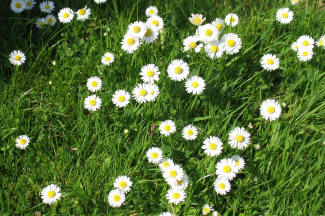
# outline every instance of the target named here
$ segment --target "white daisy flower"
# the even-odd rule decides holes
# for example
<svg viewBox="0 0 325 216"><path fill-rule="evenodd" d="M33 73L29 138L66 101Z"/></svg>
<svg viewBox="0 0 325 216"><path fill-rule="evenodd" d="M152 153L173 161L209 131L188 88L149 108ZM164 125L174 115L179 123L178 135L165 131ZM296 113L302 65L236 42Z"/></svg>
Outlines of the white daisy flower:
<svg viewBox="0 0 325 216"><path fill-rule="evenodd" d="M19 136L16 140L16 147L22 149L26 149L26 148L29 144L30 140L28 136L24 135Z"/></svg>
<svg viewBox="0 0 325 216"><path fill-rule="evenodd" d="M69 8L64 8L60 10L58 14L58 18L61 23L69 23L73 20L74 14L73 10Z"/></svg>
<svg viewBox="0 0 325 216"><path fill-rule="evenodd" d="M231 187L231 186L229 181L225 179L216 179L214 183L214 188L217 194L225 195L230 191Z"/></svg>
<svg viewBox="0 0 325 216"><path fill-rule="evenodd" d="M153 6L149 6L146 10L145 13L147 17L152 17L150 16L158 15L158 11L157 7Z"/></svg>
<svg viewBox="0 0 325 216"><path fill-rule="evenodd" d="M278 10L276 14L276 17L277 21L281 23L282 24L286 24L290 23L293 19L294 15L292 11L291 12L289 8L282 8L278 9Z"/></svg>
<svg viewBox="0 0 325 216"><path fill-rule="evenodd" d="M145 23L140 21L135 21L137 22L134 22L128 25L128 29L127 34L129 34L136 38L140 38L140 39L144 36L147 31L147 29Z"/></svg>
<svg viewBox="0 0 325 216"><path fill-rule="evenodd" d="M297 5L295 4L299 3L300 0L290 0L290 1L292 5Z"/></svg>
<svg viewBox="0 0 325 216"><path fill-rule="evenodd" d="M204 91L205 87L205 82L201 77L197 76L194 76L186 80L185 84L186 90L187 92L195 95L199 95L200 94Z"/></svg>
<svg viewBox="0 0 325 216"><path fill-rule="evenodd" d="M121 43L122 45L122 49L126 52L130 54L134 52L136 50L137 50L140 45L140 40L132 35L130 34L126 34L123 39Z"/></svg>
<svg viewBox="0 0 325 216"><path fill-rule="evenodd" d="M128 176L120 176L116 178L114 182L114 188L116 188L120 190L122 192L126 194L127 193L130 191L133 184L131 180Z"/></svg>
<svg viewBox="0 0 325 216"><path fill-rule="evenodd" d="M218 41L215 41L211 42L205 45L205 52L208 57L212 59L219 58L221 58L224 52L224 44L218 42Z"/></svg>
<svg viewBox="0 0 325 216"><path fill-rule="evenodd" d="M180 202L184 202L186 197L186 195L184 191L185 190L183 190L179 188L173 188L169 189L166 196L169 202L169 203L176 204L176 205L180 203Z"/></svg>
<svg viewBox="0 0 325 216"><path fill-rule="evenodd" d="M198 27L198 33L201 40L205 42L209 42L214 41L218 39L219 32L214 25L210 24L206 24Z"/></svg>
<svg viewBox="0 0 325 216"><path fill-rule="evenodd" d="M54 9L54 5L53 1L46 1L48 0L41 2L39 6L41 11L42 12L47 13L51 13Z"/></svg>
<svg viewBox="0 0 325 216"><path fill-rule="evenodd" d="M45 18L46 23L52 26L54 26L57 20L55 16L51 14L48 14Z"/></svg>
<svg viewBox="0 0 325 216"><path fill-rule="evenodd" d="M205 19L202 14L191 14L191 17L189 17L189 21L194 25L198 26L202 24L205 20Z"/></svg>
<svg viewBox="0 0 325 216"><path fill-rule="evenodd" d="M125 201L125 195L121 190L117 189L114 189L110 191L108 197L108 201L110 206L113 207L120 207Z"/></svg>
<svg viewBox="0 0 325 216"><path fill-rule="evenodd" d="M44 188L41 193L41 196L43 203L48 204L50 205L58 200L60 200L61 195L60 191L60 187L54 184L51 184Z"/></svg>
<svg viewBox="0 0 325 216"><path fill-rule="evenodd" d="M91 13L91 9L89 7L88 9L86 5L85 7L80 9L76 12L77 16L77 20L83 21L89 18Z"/></svg>
<svg viewBox="0 0 325 216"><path fill-rule="evenodd" d="M108 0L94 0L95 3L100 4L104 3Z"/></svg>
<svg viewBox="0 0 325 216"><path fill-rule="evenodd" d="M107 66L108 66L113 62L114 62L115 57L114 56L112 53L108 52L106 52L101 58L101 63Z"/></svg>
<svg viewBox="0 0 325 216"><path fill-rule="evenodd" d="M163 157L162 155L163 153L161 149L157 147L153 147L149 149L146 154L148 161L153 164L159 164L161 161Z"/></svg>
<svg viewBox="0 0 325 216"><path fill-rule="evenodd" d="M139 103L145 103L149 101L149 92L148 85L144 83L143 83L136 85L132 91L133 98Z"/></svg>
<svg viewBox="0 0 325 216"><path fill-rule="evenodd" d="M159 88L156 84L152 83L151 84L149 83L147 84L146 84L148 91L148 95L147 100L150 101L155 101L159 94Z"/></svg>
<svg viewBox="0 0 325 216"><path fill-rule="evenodd" d="M158 215L160 216L175 216L169 212L164 212L160 214Z"/></svg>
<svg viewBox="0 0 325 216"><path fill-rule="evenodd" d="M188 125L184 127L182 131L182 135L184 139L189 140L195 140L198 134L198 131L196 127L192 125Z"/></svg>
<svg viewBox="0 0 325 216"><path fill-rule="evenodd" d="M304 36L300 36L297 41L298 45L298 49L313 49L315 41L314 40L314 39L307 35L302 35Z"/></svg>
<svg viewBox="0 0 325 216"><path fill-rule="evenodd" d="M291 48L292 50L297 52L298 50L298 45L297 41L296 41L292 43Z"/></svg>
<svg viewBox="0 0 325 216"><path fill-rule="evenodd" d="M176 127L175 123L171 120L167 120L160 123L162 124L159 125L159 129L161 134L167 137L168 136L170 135L176 131Z"/></svg>
<svg viewBox="0 0 325 216"><path fill-rule="evenodd" d="M99 77L95 76L93 77L88 78L87 83L87 87L89 91L94 92L95 92L101 89L102 85L102 81Z"/></svg>
<svg viewBox="0 0 325 216"><path fill-rule="evenodd" d="M159 33L153 25L150 25L146 24L146 32L142 38L140 39L146 43L153 43L158 37Z"/></svg>
<svg viewBox="0 0 325 216"><path fill-rule="evenodd" d="M219 34L224 28L225 24L223 20L224 19L218 18L217 18L212 22L212 26L213 24L218 31L219 31Z"/></svg>
<svg viewBox="0 0 325 216"><path fill-rule="evenodd" d="M113 95L112 100L113 104L118 107L120 108L125 107L129 104L130 100L130 96L129 92L128 92L124 90L117 90Z"/></svg>
<svg viewBox="0 0 325 216"><path fill-rule="evenodd" d="M160 71L159 73L159 68L154 64L150 64L143 66L141 69L140 76L141 74L141 79L146 83L154 83L154 81L158 81L159 79Z"/></svg>
<svg viewBox="0 0 325 216"><path fill-rule="evenodd" d="M312 49L306 48L300 48L299 50L298 48L298 52L297 55L299 60L303 62L305 62L311 60L313 58L313 54L314 54Z"/></svg>
<svg viewBox="0 0 325 216"><path fill-rule="evenodd" d="M227 54L232 55L238 53L240 50L242 45L242 41L241 38L239 38L237 34L231 33L226 33L228 34L224 34L221 38L221 43L225 44L224 45L224 49L226 53Z"/></svg>
<svg viewBox="0 0 325 216"><path fill-rule="evenodd" d="M278 119L281 113L281 108L280 104L276 101L272 99L268 99L261 104L260 108L260 112L262 116L264 119L272 121Z"/></svg>
<svg viewBox="0 0 325 216"><path fill-rule="evenodd" d="M268 71L272 71L278 69L279 67L280 62L278 58L275 55L271 54L265 54L261 59L261 65L264 69Z"/></svg>
<svg viewBox="0 0 325 216"><path fill-rule="evenodd" d="M234 155L230 158L235 162L236 169L237 167L237 172L243 169L245 165L245 162L243 158L238 155Z"/></svg>
<svg viewBox="0 0 325 216"><path fill-rule="evenodd" d="M26 59L25 55L22 51L18 50L15 50L11 52L9 56L9 60L11 64L19 66L24 63Z"/></svg>
<svg viewBox="0 0 325 216"><path fill-rule="evenodd" d="M12 0L10 6L11 10L15 13L20 13L24 11L25 7L25 1L23 0Z"/></svg>
<svg viewBox="0 0 325 216"><path fill-rule="evenodd" d="M46 19L44 18L39 18L37 19L35 24L38 29L39 29L43 28L46 24Z"/></svg>
<svg viewBox="0 0 325 216"><path fill-rule="evenodd" d="M223 144L221 140L217 137L211 136L207 138L206 138L203 143L202 149L204 149L204 153L209 156L217 156L221 154L223 148Z"/></svg>
<svg viewBox="0 0 325 216"><path fill-rule="evenodd" d="M90 95L92 96L89 96L85 99L84 104L85 109L88 109L86 110L93 112L91 111L95 111L98 110L101 106L102 102L100 98L95 95Z"/></svg>
<svg viewBox="0 0 325 216"><path fill-rule="evenodd" d="M244 129L246 128L240 127L236 127L230 132L229 136L228 141L230 145L232 148L236 148L241 150L247 147L250 143L250 134Z"/></svg>
<svg viewBox="0 0 325 216"><path fill-rule="evenodd" d="M151 26L158 32L164 28L164 24L163 20L160 16L154 15L152 16L149 18L148 18L146 22L147 26Z"/></svg>
<svg viewBox="0 0 325 216"><path fill-rule="evenodd" d="M323 35L317 40L316 45L319 47L323 47L321 46L325 47L325 35Z"/></svg>
<svg viewBox="0 0 325 216"><path fill-rule="evenodd" d="M175 188L179 188L183 190L184 190L188 187L189 183L189 177L184 173L182 178L180 179L182 180L176 180L176 184L174 181L173 184L169 184L172 182L167 182L171 187Z"/></svg>
<svg viewBox="0 0 325 216"><path fill-rule="evenodd" d="M227 14L225 18L225 21L226 25L229 25L227 26L231 25L232 27L236 26L239 22L239 18L237 14L231 13L229 14Z"/></svg>
<svg viewBox="0 0 325 216"><path fill-rule="evenodd" d="M26 10L30 10L34 7L36 3L35 0L27 0L25 1L25 5L24 9Z"/></svg>
<svg viewBox="0 0 325 216"><path fill-rule="evenodd" d="M184 176L184 172L182 168L179 165L175 164L174 165L170 165L169 168L164 170L163 173L162 172L164 178L169 185L176 185L178 180L179 181L182 180L183 176Z"/></svg>
<svg viewBox="0 0 325 216"><path fill-rule="evenodd" d="M167 159L163 159L159 164L159 167L161 171L162 172L163 172L167 171L170 167L174 166L174 163L172 159L168 158L165 158Z"/></svg>
<svg viewBox="0 0 325 216"><path fill-rule="evenodd" d="M231 181L236 175L237 169L235 161L229 158L225 158L227 159L222 159L221 161L217 163L216 168L216 173L219 179L225 179Z"/></svg>
<svg viewBox="0 0 325 216"><path fill-rule="evenodd" d="M206 204L202 207L202 214L204 215L208 215L211 211L212 213L213 209L210 205Z"/></svg>
<svg viewBox="0 0 325 216"><path fill-rule="evenodd" d="M188 75L190 71L189 72L189 67L187 63L185 61L178 59L174 60L168 65L167 71L168 75L172 80L177 81L181 81L187 78Z"/></svg>
<svg viewBox="0 0 325 216"><path fill-rule="evenodd" d="M187 51L192 49L197 53L199 53L201 49L203 46L203 44L199 44L197 43L201 40L196 36L188 36L188 37L184 39L183 43L184 49L184 51Z"/></svg>

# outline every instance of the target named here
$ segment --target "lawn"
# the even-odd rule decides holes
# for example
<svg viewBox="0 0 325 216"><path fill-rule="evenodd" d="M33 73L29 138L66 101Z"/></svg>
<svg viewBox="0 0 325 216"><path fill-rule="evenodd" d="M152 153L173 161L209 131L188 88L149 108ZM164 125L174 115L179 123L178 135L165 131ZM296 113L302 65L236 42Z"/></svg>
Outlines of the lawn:
<svg viewBox="0 0 325 216"><path fill-rule="evenodd" d="M39 0L32 10L17 14L10 11L10 1L1 2L0 11L1 16L0 83L0 161L1 181L0 194L0 215L157 215L166 211L179 215L202 215L203 204L210 204L221 215L296 215L316 216L325 214L325 175L324 171L325 149L325 48L315 46L313 59L306 62L299 61L296 54L290 47L301 35L309 35L316 40L325 34L324 24L325 12L324 1L305 0L293 6L289 0L240 1L214 0L132 0L110 0L102 4L96 4L93 0L55 1L54 15L67 6L75 11L87 5L91 10L91 18L83 22L75 20L67 24L59 23L39 29L35 25L36 18L47 16L39 11ZM239 25L232 27L226 26L223 33L235 32L242 40L242 48L237 54L211 59L206 56L203 49L198 53L183 50L183 39L194 34L197 27L189 22L190 13L201 13L206 17L205 24L234 12L239 16ZM190 179L185 201L177 205L168 203L166 194L170 187L165 181L158 166L148 162L146 152L152 147L161 147L164 157L170 158L182 167ZM131 55L121 49L121 42L129 24L139 20L146 22L146 8L155 5L164 21L164 27L155 43L144 44ZM160 69L159 87L160 93L155 101L142 104L132 99L126 108L118 108L112 102L112 96L117 89L124 89L130 92L138 83L142 83L139 73L143 65L153 63ZM231 182L231 191L224 196L216 193L213 186L216 179L216 164L221 160L237 153L244 158L246 165ZM175 82L167 76L167 66L175 59L181 59L187 62L190 68L190 76L198 75L205 80L205 90L199 96L186 93L185 81ZM131 191L127 194L125 203L119 209L109 206L107 195L113 188L114 179L122 175L129 176L133 183ZM86 87L87 79L93 76L99 76L103 82L101 90L95 93L102 99L102 107L95 112L84 110L84 99L91 94ZM247 148L240 150L231 148L227 141L230 131L237 126L245 128L251 135L251 142ZM273 98L281 104L282 112L279 119L272 121L263 119L259 110L263 101ZM219 137L223 143L222 153L216 157L207 156L202 149L202 143L209 136ZM41 190L49 184L57 184L61 189L62 197L52 205L42 203ZM280 60L280 67L272 72L262 69L260 62L262 56L268 53L275 54ZM288 6L294 13L294 20L289 24L280 24L275 18L276 10ZM159 124L169 118L176 123L176 132L168 137L159 134ZM18 67L9 63L9 54L14 50L22 50L26 56L26 62ZM194 140L185 140L182 136L182 128L189 124L197 126L199 136ZM24 134L30 137L30 144L24 151L15 146L16 138ZM115 54L115 61L108 66L101 64L101 58L106 51Z"/></svg>

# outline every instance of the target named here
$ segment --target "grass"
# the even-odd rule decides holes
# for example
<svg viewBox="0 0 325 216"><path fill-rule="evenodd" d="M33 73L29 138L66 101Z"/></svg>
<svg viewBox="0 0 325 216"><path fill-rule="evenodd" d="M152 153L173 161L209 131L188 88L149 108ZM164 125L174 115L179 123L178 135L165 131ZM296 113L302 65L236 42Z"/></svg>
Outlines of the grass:
<svg viewBox="0 0 325 216"><path fill-rule="evenodd" d="M0 133L1 141L0 168L1 172L0 209L2 215L155 215L168 210L179 215L201 215L201 207L210 202L221 215L321 215L325 213L324 192L325 93L324 89L325 61L324 49L315 49L314 59L307 63L299 62L294 52L290 50L291 43L305 33L316 39L325 34L322 25L325 15L320 1L307 1L292 7L289 1L246 1L182 0L160 1L121 1L113 0L101 5L95 4L92 0L56 2L55 15L61 7L69 7L76 10L86 5L92 9L92 20L64 25L58 23L53 27L39 30L34 27L35 19L40 16L37 6L30 13L14 14L9 9L9 0L0 5L1 18L0 101ZM187 21L191 13L203 13L209 22L230 12L236 12L240 18L240 25L224 31L237 33L243 39L243 46L239 54L215 60L208 59L203 53L183 53L181 40L195 32L195 28ZM168 204L165 195L168 189L157 166L149 164L145 156L146 151L153 146L161 147L166 155L182 166L190 178L191 183L188 189L186 202L177 206ZM144 12L149 5L156 5L165 22L165 28L158 41L151 45L144 45L131 56L121 50L120 42L130 22L146 19ZM111 103L111 96L117 88L131 90L140 80L139 72L141 67L149 63L155 63L162 72L158 84L161 92L156 102L141 105L133 101L125 109L118 109ZM244 157L247 165L231 184L231 194L224 196L217 195L213 189L215 165L219 160L237 153ZM191 75L203 76L207 85L203 95L193 97L185 92L184 83L176 83L167 78L166 69L169 63L178 57L190 63ZM114 179L121 174L130 176L134 185L123 208L113 209L108 205L107 196L113 185ZM104 100L101 109L91 114L83 109L83 99L89 95L85 84L88 78L95 75L103 78L103 89L97 94ZM252 136L252 144L243 151L231 149L227 143L228 133L236 126L242 126L248 129ZM273 122L263 120L259 112L260 103L269 98L274 98L285 104L280 119ZM215 159L205 156L201 147L203 140L210 135L218 136L225 143L223 153ZM59 185L63 193L61 200L52 206L41 204L40 191L51 182ZM280 69L273 72L266 72L260 67L259 60L264 53L275 53L280 59ZM294 21L288 25L281 25L275 21L276 9L289 6L295 13ZM177 133L167 138L159 135L158 123L167 119L173 119L177 126ZM18 68L9 64L8 55L13 49L21 49L27 56L27 62ZM199 137L194 141L185 141L181 136L181 129L190 122L199 128ZM16 137L26 133L31 139L31 145L24 151L17 149L14 144ZM108 67L100 64L100 57L107 51L115 53L116 61ZM251 123L254 128L247 127Z"/></svg>

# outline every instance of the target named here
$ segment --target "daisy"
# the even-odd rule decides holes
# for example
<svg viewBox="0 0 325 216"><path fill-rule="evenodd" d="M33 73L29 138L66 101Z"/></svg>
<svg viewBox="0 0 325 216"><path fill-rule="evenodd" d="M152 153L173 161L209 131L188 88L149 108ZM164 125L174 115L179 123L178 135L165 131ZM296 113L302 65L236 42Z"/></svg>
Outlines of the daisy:
<svg viewBox="0 0 325 216"><path fill-rule="evenodd" d="M198 27L198 33L201 40L205 42L209 42L214 41L218 39L219 32L215 27L214 25L210 24L206 24Z"/></svg>
<svg viewBox="0 0 325 216"><path fill-rule="evenodd" d="M298 49L312 49L314 47L314 43L315 43L314 39L307 35L302 35L304 36L300 36L297 41L298 45Z"/></svg>
<svg viewBox="0 0 325 216"><path fill-rule="evenodd" d="M298 43L296 41L292 43L291 48L293 51L298 51Z"/></svg>
<svg viewBox="0 0 325 216"><path fill-rule="evenodd" d="M198 134L197 128L195 126L191 125L188 125L184 127L182 131L183 138L187 140L195 140Z"/></svg>
<svg viewBox="0 0 325 216"><path fill-rule="evenodd" d="M133 98L139 103L143 103L148 102L149 96L148 97L149 93L148 85L144 83L142 83L135 86L135 87L132 91Z"/></svg>
<svg viewBox="0 0 325 216"><path fill-rule="evenodd" d="M60 200L61 195L60 191L60 187L54 184L51 184L44 188L41 192L41 197L43 201L43 203L48 204L50 205L58 200Z"/></svg>
<svg viewBox="0 0 325 216"><path fill-rule="evenodd" d="M237 169L235 161L229 158L225 158L227 159L222 159L221 161L217 163L216 168L216 174L217 174L219 179L225 179L230 181L231 180L236 176Z"/></svg>
<svg viewBox="0 0 325 216"><path fill-rule="evenodd" d="M321 46L325 47L325 35L323 35L317 40L316 44L318 47L322 47Z"/></svg>
<svg viewBox="0 0 325 216"><path fill-rule="evenodd" d="M22 149L26 149L26 148L29 144L30 140L28 136L24 135L19 136L16 140L16 147Z"/></svg>
<svg viewBox="0 0 325 216"><path fill-rule="evenodd" d="M238 155L234 155L230 158L235 162L236 169L237 167L237 172L243 169L245 165L245 162L243 158Z"/></svg>
<svg viewBox="0 0 325 216"><path fill-rule="evenodd" d="M148 19L146 22L146 24L149 26L150 25L158 32L163 29L164 25L163 19L159 16L155 15L153 16L152 16L149 18Z"/></svg>
<svg viewBox="0 0 325 216"><path fill-rule="evenodd" d="M187 80L185 84L186 90L189 94L190 93L197 95L201 94L205 88L205 81L200 77L198 76L194 76L188 79Z"/></svg>
<svg viewBox="0 0 325 216"><path fill-rule="evenodd" d="M163 153L161 149L157 147L153 147L149 149L146 154L148 161L153 164L159 164L161 162L162 158L162 153Z"/></svg>
<svg viewBox="0 0 325 216"><path fill-rule="evenodd" d="M268 99L261 104L260 108L260 112L262 116L264 119L272 121L278 119L281 113L281 108L280 104L276 101L272 99Z"/></svg>
<svg viewBox="0 0 325 216"><path fill-rule="evenodd" d="M130 34L126 34L123 39L121 43L122 45L122 49L126 52L130 54L134 52L136 50L137 50L140 45L140 43L139 39Z"/></svg>
<svg viewBox="0 0 325 216"><path fill-rule="evenodd" d="M170 135L176 131L176 127L175 123L171 120L167 120L160 123L162 124L159 125L159 129L161 134L167 137L168 136Z"/></svg>
<svg viewBox="0 0 325 216"><path fill-rule="evenodd" d="M114 182L114 187L118 189L120 189L120 191L124 193L128 193L130 191L133 184L131 180L128 176L120 176L116 178Z"/></svg>
<svg viewBox="0 0 325 216"><path fill-rule="evenodd" d="M24 9L27 10L31 10L34 6L36 4L35 0L27 0L25 1L25 5Z"/></svg>
<svg viewBox="0 0 325 216"><path fill-rule="evenodd" d="M223 20L224 19L218 18L217 18L212 22L212 26L213 24L218 31L219 31L219 34L224 28L225 24Z"/></svg>
<svg viewBox="0 0 325 216"><path fill-rule="evenodd" d="M85 109L87 109L89 111L94 111L98 110L101 106L102 103L100 98L95 95L90 95L92 96L89 96L85 99L84 104Z"/></svg>
<svg viewBox="0 0 325 216"><path fill-rule="evenodd" d="M12 0L10 6L11 10L15 13L22 13L20 12L24 11L25 7L25 1L23 0Z"/></svg>
<svg viewBox="0 0 325 216"><path fill-rule="evenodd" d="M100 4L104 3L108 0L94 0L95 3Z"/></svg>
<svg viewBox="0 0 325 216"><path fill-rule="evenodd" d="M167 71L168 75L172 80L177 81L181 81L187 78L188 75L190 71L189 72L189 67L187 63L185 61L178 59L174 60L168 65Z"/></svg>
<svg viewBox="0 0 325 216"><path fill-rule="evenodd" d="M196 53L200 52L200 51L203 46L203 44L198 45L200 44L197 43L201 40L196 36L190 36L186 38L185 38L183 42L184 50L185 51L187 51L193 49Z"/></svg>
<svg viewBox="0 0 325 216"><path fill-rule="evenodd" d="M207 138L206 138L203 143L202 149L204 149L204 153L209 156L217 156L221 154L223 148L223 144L221 140L217 137L211 136Z"/></svg>
<svg viewBox="0 0 325 216"><path fill-rule="evenodd" d="M299 49L298 48L298 52L297 55L299 60L303 62L311 60L313 56L313 52L312 49L306 48L305 49L303 48Z"/></svg>
<svg viewBox="0 0 325 216"><path fill-rule="evenodd" d="M142 38L145 34L147 30L146 27L145 23L138 21L135 22L130 24L129 24L127 33L131 35L136 38Z"/></svg>
<svg viewBox="0 0 325 216"><path fill-rule="evenodd" d="M46 23L52 26L54 26L57 20L55 16L51 14L48 14L45 18Z"/></svg>
<svg viewBox="0 0 325 216"><path fill-rule="evenodd" d="M189 183L189 179L187 175L184 172L182 179L180 180L176 180L176 184L170 184L171 187L175 188L179 188L184 190L188 187ZM169 183L168 181L167 183Z"/></svg>
<svg viewBox="0 0 325 216"><path fill-rule="evenodd" d="M79 20L83 21L89 18L91 13L91 11L89 7L88 9L86 5L85 7L80 9L76 12L77 16L77 20Z"/></svg>
<svg viewBox="0 0 325 216"><path fill-rule="evenodd" d="M229 136L228 141L231 147L233 148L237 148L241 150L242 149L246 148L250 142L250 134L244 129L246 128L240 127L236 127L230 132Z"/></svg>
<svg viewBox="0 0 325 216"><path fill-rule="evenodd" d="M73 10L69 8L64 8L60 10L58 14L58 18L61 23L70 23L72 20L74 16Z"/></svg>
<svg viewBox="0 0 325 216"><path fill-rule="evenodd" d="M11 52L9 56L9 60L11 64L19 66L24 63L26 59L25 55L22 51L18 50L15 50Z"/></svg>
<svg viewBox="0 0 325 216"><path fill-rule="evenodd" d="M182 168L178 165L174 164L175 165L170 165L170 167L168 169L164 170L163 175L164 178L169 185L176 185L178 180L179 181L182 180L183 176L184 176L184 172Z"/></svg>
<svg viewBox="0 0 325 216"><path fill-rule="evenodd" d="M279 67L280 60L279 62L279 60L275 55L271 54L265 54L261 59L261 65L264 69L268 71L272 71L278 69Z"/></svg>
<svg viewBox="0 0 325 216"><path fill-rule="evenodd" d="M156 84L150 83L148 84L146 84L148 90L148 94L147 101L155 101L159 94L159 88Z"/></svg>
<svg viewBox="0 0 325 216"><path fill-rule="evenodd" d="M46 1L48 0L41 2L39 6L41 11L42 12L47 13L51 13L54 9L54 5L53 1Z"/></svg>
<svg viewBox="0 0 325 216"><path fill-rule="evenodd" d="M112 101L115 106L116 106L120 108L125 107L129 104L130 99L130 95L129 92L128 92L124 90L118 90L113 94Z"/></svg>
<svg viewBox="0 0 325 216"><path fill-rule="evenodd" d="M166 195L169 202L169 203L176 204L176 205L180 203L180 202L184 202L186 197L186 195L184 191L185 190L183 190L179 188L172 188L168 190L167 195Z"/></svg>
<svg viewBox="0 0 325 216"><path fill-rule="evenodd" d="M151 24L146 24L146 32L142 38L140 39L146 43L152 43L157 39L159 34L155 27Z"/></svg>
<svg viewBox="0 0 325 216"><path fill-rule="evenodd" d="M160 216L175 216L169 212L164 212L160 214L158 215Z"/></svg>
<svg viewBox="0 0 325 216"><path fill-rule="evenodd" d="M40 29L44 27L46 23L46 19L44 18L39 18L37 19L35 24L38 29Z"/></svg>
<svg viewBox="0 0 325 216"><path fill-rule="evenodd" d="M160 71L159 73L159 68L154 64L150 64L143 66L141 69L140 76L141 74L141 79L146 83L154 83L154 81L158 81L159 79Z"/></svg>
<svg viewBox="0 0 325 216"><path fill-rule="evenodd" d="M110 206L113 207L120 207L125 201L125 195L121 190L117 189L114 189L110 191L108 197L108 201Z"/></svg>
<svg viewBox="0 0 325 216"><path fill-rule="evenodd" d="M211 211L212 213L213 209L210 205L206 204L202 207L202 214L204 215L208 215Z"/></svg>
<svg viewBox="0 0 325 216"><path fill-rule="evenodd" d="M191 14L191 17L189 17L190 22L194 25L198 26L202 24L205 20L205 19L202 14Z"/></svg>
<svg viewBox="0 0 325 216"><path fill-rule="evenodd" d="M101 58L101 63L107 66L109 66L113 61L114 63L114 59L115 59L113 54L109 52L106 52Z"/></svg>
<svg viewBox="0 0 325 216"><path fill-rule="evenodd" d="M282 8L278 9L278 10L276 14L276 17L277 21L281 23L282 24L286 24L290 23L293 19L294 15L292 11L291 12L289 8Z"/></svg>
<svg viewBox="0 0 325 216"><path fill-rule="evenodd" d="M225 22L227 25L231 25L232 27L236 26L239 22L239 16L238 18L237 14L231 13L229 14L227 14L225 18Z"/></svg>
<svg viewBox="0 0 325 216"><path fill-rule="evenodd" d="M149 6L146 10L146 11L145 13L147 17L152 17L150 16L158 15L158 11L157 7L153 6Z"/></svg>
<svg viewBox="0 0 325 216"><path fill-rule="evenodd" d="M231 33L226 33L228 34L224 34L221 38L221 43L225 44L224 45L224 49L226 53L227 54L232 55L238 53L240 50L242 45L242 41L241 38L239 38L237 34Z"/></svg>
<svg viewBox="0 0 325 216"><path fill-rule="evenodd" d="M292 5L297 5L295 4L299 3L299 0L290 0L290 1Z"/></svg>
<svg viewBox="0 0 325 216"><path fill-rule="evenodd" d="M160 162L159 167L162 172L163 172L167 171L170 167L174 166L174 163L172 159L168 158L164 159Z"/></svg>
<svg viewBox="0 0 325 216"><path fill-rule="evenodd" d="M212 59L219 58L221 58L224 52L224 46L223 44L216 41L209 43L205 45L205 52L208 57Z"/></svg>
<svg viewBox="0 0 325 216"><path fill-rule="evenodd" d="M228 180L224 179L216 179L214 183L214 188L217 194L225 195L226 194L230 191L231 187L230 182Z"/></svg>
<svg viewBox="0 0 325 216"><path fill-rule="evenodd" d="M94 92L95 92L101 89L102 85L102 81L99 77L95 76L96 77L92 77L88 78L87 83L87 87L89 91Z"/></svg>

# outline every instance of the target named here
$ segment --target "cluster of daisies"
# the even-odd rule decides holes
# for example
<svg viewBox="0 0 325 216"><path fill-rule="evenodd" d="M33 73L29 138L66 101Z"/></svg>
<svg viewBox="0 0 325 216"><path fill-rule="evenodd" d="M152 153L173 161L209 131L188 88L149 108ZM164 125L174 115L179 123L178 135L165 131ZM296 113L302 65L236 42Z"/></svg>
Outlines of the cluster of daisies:
<svg viewBox="0 0 325 216"><path fill-rule="evenodd" d="M132 53L138 49L142 43L153 43L158 37L161 30L163 29L164 25L163 19L159 16L158 15L158 10L155 6L151 6L146 9L146 14L148 18L146 22L138 21L132 23L128 25L128 29L122 40L121 45L122 43L122 49L126 52L131 54Z"/></svg>
<svg viewBox="0 0 325 216"><path fill-rule="evenodd" d="M297 41L293 42L291 46L291 49L296 52L297 52L297 56L299 60L303 62L308 61L312 59L314 54L313 49L314 49L315 41L313 38L307 35L303 35L298 38ZM323 35L317 40L316 45L319 47L324 47L325 49L325 35Z"/></svg>
<svg viewBox="0 0 325 216"><path fill-rule="evenodd" d="M168 136L176 132L176 124L171 120L167 120L160 123L159 128L160 134L161 134L167 137ZM190 124L188 125L187 125L183 128L182 133L183 138L187 140L195 140L198 135L198 131L196 127Z"/></svg>
<svg viewBox="0 0 325 216"><path fill-rule="evenodd" d="M219 216L219 213L216 211L214 211L214 208L208 204L204 204L202 208L202 213L203 215L207 215L211 213L212 211L212 215L215 216Z"/></svg>
<svg viewBox="0 0 325 216"><path fill-rule="evenodd" d="M29 11L29 10L33 9L36 3L35 0L11 0L10 7L11 10L15 13L21 13L25 10ZM40 6L41 11L44 12L44 3L45 5L47 1L45 1L41 3Z"/></svg>
<svg viewBox="0 0 325 216"><path fill-rule="evenodd" d="M108 201L110 206L113 207L120 207L125 202L126 198L126 194L130 191L133 184L131 180L128 176L120 176L116 178L114 182L114 189L109 192L108 197Z"/></svg>
<svg viewBox="0 0 325 216"><path fill-rule="evenodd" d="M98 110L101 106L102 102L100 97L96 96L96 94L95 94L88 96L84 101L84 108L91 112ZM89 91L94 93L101 89L102 87L102 81L99 77L95 76L94 77L90 77L87 81L87 84L86 84Z"/></svg>
<svg viewBox="0 0 325 216"><path fill-rule="evenodd" d="M242 40L237 34L233 33L228 33L221 36L221 34L226 24L227 25L233 27L239 23L239 18L235 13L231 13L226 15L225 19L217 18L211 23L206 24L202 25L206 18L204 18L202 14L192 14L189 18L190 22L194 25L198 26L195 35L189 36L184 39L183 43L184 51L193 50L198 53L204 46L204 50L207 56L212 59L217 58L221 58L224 53L231 55L235 54L239 52L242 46Z"/></svg>
<svg viewBox="0 0 325 216"><path fill-rule="evenodd" d="M77 15L76 19L81 21L85 21L86 20L90 17L91 11L86 5L84 8L79 9L75 12L70 8L64 8L60 10L58 14L58 18L61 23L70 23L73 19L75 17L75 13Z"/></svg>
<svg viewBox="0 0 325 216"><path fill-rule="evenodd" d="M168 199L169 203L176 204L176 205L180 203L185 201L186 196L185 189L188 187L189 183L189 178L180 165L174 163L172 159L168 158L163 158L163 153L161 149L157 147L152 147L147 151L146 155L149 162L153 164L158 165L167 184L171 187L168 191L166 195L167 200Z"/></svg>

